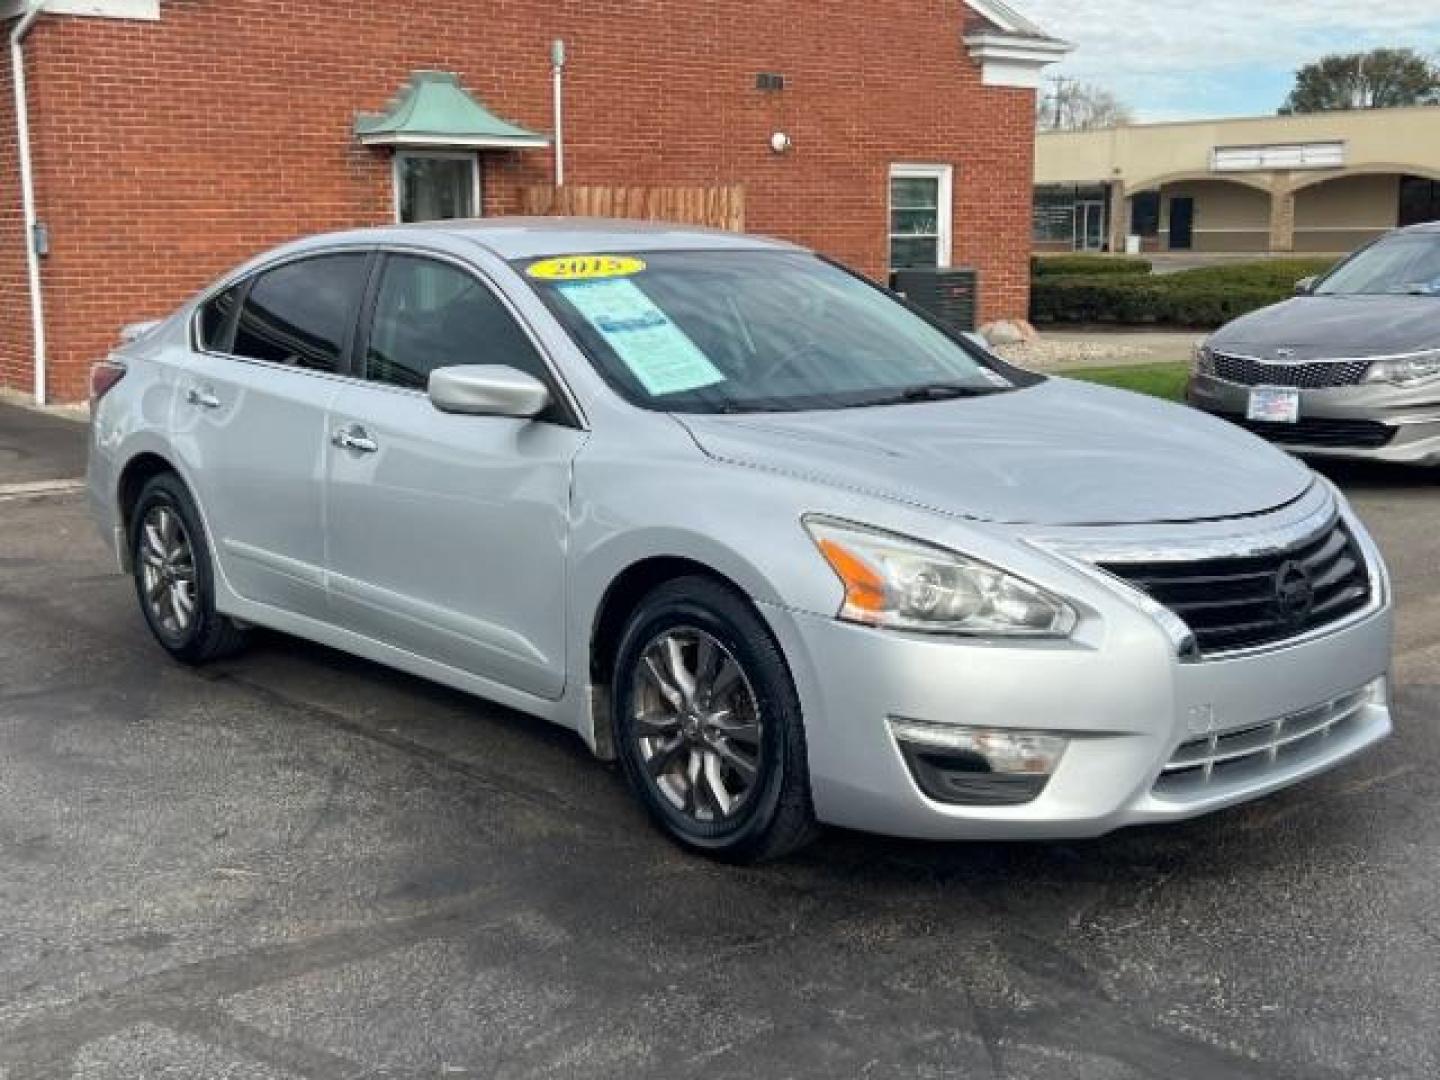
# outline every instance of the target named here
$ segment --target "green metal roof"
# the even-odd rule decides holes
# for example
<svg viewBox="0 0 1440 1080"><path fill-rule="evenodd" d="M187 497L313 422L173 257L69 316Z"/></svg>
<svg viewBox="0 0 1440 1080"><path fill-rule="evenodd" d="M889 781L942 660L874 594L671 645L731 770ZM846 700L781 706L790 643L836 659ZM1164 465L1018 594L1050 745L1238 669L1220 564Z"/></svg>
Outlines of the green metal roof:
<svg viewBox="0 0 1440 1080"><path fill-rule="evenodd" d="M550 144L547 137L506 122L493 114L461 85L458 74L438 71L416 71L382 114L360 114L355 123L356 137L365 145L501 148L542 147Z"/></svg>

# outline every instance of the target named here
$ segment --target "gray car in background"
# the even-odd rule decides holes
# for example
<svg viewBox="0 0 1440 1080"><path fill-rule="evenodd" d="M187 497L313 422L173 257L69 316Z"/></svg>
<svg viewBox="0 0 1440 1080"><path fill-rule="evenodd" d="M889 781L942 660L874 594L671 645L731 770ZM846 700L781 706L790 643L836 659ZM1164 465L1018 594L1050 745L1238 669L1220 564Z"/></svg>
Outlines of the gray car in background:
<svg viewBox="0 0 1440 1080"><path fill-rule="evenodd" d="M867 281L792 245L724 234L608 222L503 220L349 232L292 243L237 270L95 367L89 483L95 513L157 641L181 662L200 663L239 649L253 625L301 636L483 696L574 730L601 757L616 758L652 819L687 848L735 861L775 857L804 843L820 823L933 839L1087 837L1132 824L1174 821L1256 797L1331 767L1389 732L1391 589L1380 554L1338 490L1300 463L1227 423L1164 402L1013 369Z"/></svg>
<svg viewBox="0 0 1440 1080"><path fill-rule="evenodd" d="M1426 465L1440 463L1440 222L1399 230L1362 249L1322 277L1299 283L1295 299L1245 315L1220 329L1199 347L1187 398L1193 406L1220 415L1300 454L1370 459Z"/></svg>

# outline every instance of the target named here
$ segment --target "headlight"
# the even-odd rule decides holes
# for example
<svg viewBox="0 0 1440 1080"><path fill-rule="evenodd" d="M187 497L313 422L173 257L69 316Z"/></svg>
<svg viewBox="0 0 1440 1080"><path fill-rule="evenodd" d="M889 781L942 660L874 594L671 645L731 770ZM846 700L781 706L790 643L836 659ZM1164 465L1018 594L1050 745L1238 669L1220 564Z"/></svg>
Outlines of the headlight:
<svg viewBox="0 0 1440 1080"><path fill-rule="evenodd" d="M824 518L807 518L804 523L823 556L845 586L845 599L838 616L848 621L900 630L975 636L1065 637L1073 630L1079 618L1068 604L1039 587L982 562L911 539Z"/></svg>
<svg viewBox="0 0 1440 1080"><path fill-rule="evenodd" d="M1363 379L1365 383L1389 383L1402 386L1409 386L1423 383L1440 375L1440 350L1406 356L1377 360L1368 369Z"/></svg>
<svg viewBox="0 0 1440 1080"><path fill-rule="evenodd" d="M1193 356L1194 373L1208 375L1215 373L1214 353L1205 342L1201 342L1196 345Z"/></svg>

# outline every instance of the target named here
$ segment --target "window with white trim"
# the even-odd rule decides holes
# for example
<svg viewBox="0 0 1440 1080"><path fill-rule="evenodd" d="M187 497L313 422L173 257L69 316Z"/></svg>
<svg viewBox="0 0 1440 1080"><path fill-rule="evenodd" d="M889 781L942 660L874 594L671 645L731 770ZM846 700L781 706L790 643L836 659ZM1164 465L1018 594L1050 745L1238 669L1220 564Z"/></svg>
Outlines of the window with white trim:
<svg viewBox="0 0 1440 1080"><path fill-rule="evenodd" d="M395 154L394 165L395 209L397 222L406 223L476 217L480 212L480 182L478 158L476 152L400 151Z"/></svg>
<svg viewBox="0 0 1440 1080"><path fill-rule="evenodd" d="M889 204L890 208L889 257L891 270L932 267L946 268L951 264L953 167L946 165L892 165L890 172Z"/></svg>

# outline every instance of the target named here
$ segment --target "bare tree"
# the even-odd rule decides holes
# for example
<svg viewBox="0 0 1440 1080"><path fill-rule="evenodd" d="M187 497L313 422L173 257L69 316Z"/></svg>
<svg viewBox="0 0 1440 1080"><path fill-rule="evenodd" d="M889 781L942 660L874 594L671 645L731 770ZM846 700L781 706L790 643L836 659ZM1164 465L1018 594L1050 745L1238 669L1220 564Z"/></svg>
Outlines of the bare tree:
<svg viewBox="0 0 1440 1080"><path fill-rule="evenodd" d="M1117 127L1133 121L1133 112L1116 94L1101 86L1062 78L1052 79L1052 92L1037 99L1037 125L1041 131L1085 131Z"/></svg>

